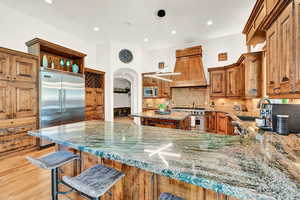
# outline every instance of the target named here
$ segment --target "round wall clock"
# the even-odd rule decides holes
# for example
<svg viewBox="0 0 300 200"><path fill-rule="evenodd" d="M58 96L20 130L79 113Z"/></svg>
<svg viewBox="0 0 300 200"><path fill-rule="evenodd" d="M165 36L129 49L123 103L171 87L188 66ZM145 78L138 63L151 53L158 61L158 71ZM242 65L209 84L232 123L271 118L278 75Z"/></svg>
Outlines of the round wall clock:
<svg viewBox="0 0 300 200"><path fill-rule="evenodd" d="M133 55L131 51L127 49L124 49L119 52L119 57L120 61L122 61L124 63L130 63L133 59Z"/></svg>

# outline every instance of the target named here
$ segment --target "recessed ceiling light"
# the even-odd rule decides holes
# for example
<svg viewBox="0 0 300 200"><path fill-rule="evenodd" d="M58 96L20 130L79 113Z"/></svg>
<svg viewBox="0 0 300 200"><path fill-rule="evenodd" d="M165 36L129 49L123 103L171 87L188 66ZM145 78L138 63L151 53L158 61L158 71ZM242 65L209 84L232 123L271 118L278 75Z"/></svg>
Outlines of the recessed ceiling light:
<svg viewBox="0 0 300 200"><path fill-rule="evenodd" d="M172 30L171 33L173 35L175 35L177 33L176 30Z"/></svg>
<svg viewBox="0 0 300 200"><path fill-rule="evenodd" d="M209 26L213 25L213 21L212 20L208 20L207 23L208 27Z"/></svg>
<svg viewBox="0 0 300 200"><path fill-rule="evenodd" d="M99 31L100 30L99 27L94 27L94 31Z"/></svg>
<svg viewBox="0 0 300 200"><path fill-rule="evenodd" d="M46 3L51 4L54 2L51 0L45 0Z"/></svg>
<svg viewBox="0 0 300 200"><path fill-rule="evenodd" d="M145 37L144 42L148 43L146 42L149 42L149 38L146 38Z"/></svg>

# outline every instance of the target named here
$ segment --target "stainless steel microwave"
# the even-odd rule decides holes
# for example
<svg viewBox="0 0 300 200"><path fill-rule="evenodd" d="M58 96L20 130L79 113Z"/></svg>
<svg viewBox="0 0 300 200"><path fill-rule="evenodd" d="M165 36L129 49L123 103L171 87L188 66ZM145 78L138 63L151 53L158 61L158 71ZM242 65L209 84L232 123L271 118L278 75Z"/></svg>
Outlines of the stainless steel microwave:
<svg viewBox="0 0 300 200"><path fill-rule="evenodd" d="M144 97L149 98L154 97L158 97L158 87L144 87Z"/></svg>

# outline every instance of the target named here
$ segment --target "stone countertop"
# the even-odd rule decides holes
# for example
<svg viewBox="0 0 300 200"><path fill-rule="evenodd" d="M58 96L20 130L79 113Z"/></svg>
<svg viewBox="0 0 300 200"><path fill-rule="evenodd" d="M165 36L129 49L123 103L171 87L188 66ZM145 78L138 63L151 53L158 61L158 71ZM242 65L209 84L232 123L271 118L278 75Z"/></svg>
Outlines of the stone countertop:
<svg viewBox="0 0 300 200"><path fill-rule="evenodd" d="M151 110L151 111L142 112L142 113L133 114L130 116L134 117L151 118L157 119L174 120L178 121L185 120L188 116L189 118L190 114L185 112L173 112L173 111L169 114L168 115L164 115L158 114Z"/></svg>
<svg viewBox="0 0 300 200"><path fill-rule="evenodd" d="M281 136L266 132L262 135L258 134L254 137L231 136L210 134L203 132L192 132L174 129L170 129L130 124L95 121L88 121L78 123L48 128L29 132L29 134L52 141L56 143L83 151L102 157L169 177L241 199L262 199L293 200L300 199L300 138L295 135Z"/></svg>

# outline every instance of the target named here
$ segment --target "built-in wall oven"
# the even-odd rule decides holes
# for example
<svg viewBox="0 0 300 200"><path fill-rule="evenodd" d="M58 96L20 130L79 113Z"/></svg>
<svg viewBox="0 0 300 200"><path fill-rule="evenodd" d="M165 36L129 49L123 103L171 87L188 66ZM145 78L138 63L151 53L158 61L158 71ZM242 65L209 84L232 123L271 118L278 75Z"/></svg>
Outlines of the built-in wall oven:
<svg viewBox="0 0 300 200"><path fill-rule="evenodd" d="M157 97L158 95L158 87L144 87L144 95L142 95L146 98Z"/></svg>

